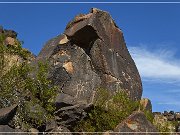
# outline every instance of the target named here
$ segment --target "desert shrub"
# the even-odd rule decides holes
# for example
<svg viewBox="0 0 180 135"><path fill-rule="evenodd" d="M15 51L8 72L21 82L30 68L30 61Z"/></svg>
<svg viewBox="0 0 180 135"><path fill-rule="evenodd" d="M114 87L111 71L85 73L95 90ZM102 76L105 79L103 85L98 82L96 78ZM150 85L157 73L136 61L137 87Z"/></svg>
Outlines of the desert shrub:
<svg viewBox="0 0 180 135"><path fill-rule="evenodd" d="M22 65L16 66L17 65L12 66L10 70L0 78L0 87L1 91L0 95L1 99L1 106L4 107L12 105L12 104L20 102L20 100L28 94L28 91L26 89L26 78L30 69L25 63L20 64Z"/></svg>
<svg viewBox="0 0 180 135"><path fill-rule="evenodd" d="M153 123L154 117L153 113L147 110L145 110L143 111L148 121L151 121L149 122Z"/></svg>
<svg viewBox="0 0 180 135"><path fill-rule="evenodd" d="M9 106L15 104L13 103L18 103L19 105L17 116L18 117L16 123L22 125L26 125L26 127L31 126L35 127L39 127L44 124L47 120L53 117L53 113L55 109L55 105L53 103L54 99L56 95L56 89L57 87L52 84L47 75L48 71L48 63L44 63L40 62L36 68L29 65L26 60L24 62L17 64L15 64L9 68L6 72L2 72L6 66L6 62L4 58L5 54L17 54L21 56L21 57L28 58L28 56L26 52L22 49L21 44L18 40L18 46L6 46L4 45L4 41L5 37L2 35L0 35L0 92L0 108ZM32 73L36 73L34 77L31 76ZM34 113L32 108L36 106ZM42 108L39 111L38 108Z"/></svg>
<svg viewBox="0 0 180 135"><path fill-rule="evenodd" d="M137 102L135 102L130 99L125 91L121 91L113 95L107 90L103 89L99 89L97 93L97 95L98 95L94 104L94 106L88 114L87 118L86 118L78 123L76 127L74 129L75 131L90 132L101 132L114 129L119 123L127 117L134 111L138 108L139 103Z"/></svg>
<svg viewBox="0 0 180 135"><path fill-rule="evenodd" d="M37 71L34 79L29 79L27 83L28 85L28 87L31 92L33 96L32 98L38 99L38 101L37 102L50 113L54 113L52 112L55 111L55 107L53 103L56 96L56 93L57 87L53 85L51 81L49 80L47 76L48 76L48 63L44 63L40 62L38 64L38 71Z"/></svg>
<svg viewBox="0 0 180 135"><path fill-rule="evenodd" d="M161 135L166 135L171 134L166 132L170 132L169 125L169 123L167 122L164 123L163 124L161 123L157 123L159 124L155 125L158 130L159 131Z"/></svg>

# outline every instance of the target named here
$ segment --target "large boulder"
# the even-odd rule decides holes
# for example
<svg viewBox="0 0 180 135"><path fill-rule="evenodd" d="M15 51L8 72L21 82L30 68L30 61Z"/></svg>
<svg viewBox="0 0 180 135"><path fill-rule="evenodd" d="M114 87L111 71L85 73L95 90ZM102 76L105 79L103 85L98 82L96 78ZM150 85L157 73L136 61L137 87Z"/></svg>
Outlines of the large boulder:
<svg viewBox="0 0 180 135"><path fill-rule="evenodd" d="M156 134L156 135L159 133L152 133L154 132L158 132L158 130L153 126L151 122L149 122L143 112L135 112L132 114L117 126L114 130L114 132L118 132L122 134L127 134L128 131L129 133L130 131L131 135L136 134L138 134L139 131L139 134L144 135L149 135Z"/></svg>
<svg viewBox="0 0 180 135"><path fill-rule="evenodd" d="M43 61L48 61L50 66L49 77L55 85L59 86L59 93L56 99L56 104L60 109L57 114L60 116L66 114L65 120L67 118L75 117L74 114L77 114L77 119L80 119L86 115L84 112L82 116L81 115L82 108L86 108L93 103L96 94L96 90L100 87L110 90L114 93L118 92L119 90L123 90L127 91L128 95L132 100L136 101L141 99L142 91L142 86L140 77L138 71L134 62L130 55L125 43L122 31L118 28L114 21L111 17L109 13L93 8L89 14L76 16L71 22L69 22L63 34L60 35L48 41L32 64L36 66L38 62ZM72 114L68 106L70 106L79 113ZM69 124L74 123L67 120Z"/></svg>
<svg viewBox="0 0 180 135"><path fill-rule="evenodd" d="M93 8L89 14L76 16L67 26L65 30L64 34L58 36L48 41L36 59L33 63L37 63L39 61L43 61L48 60L51 66L50 77L55 84L59 85L61 90L66 96L70 96L74 99L73 103L81 102L87 104L92 102L95 92L98 87L104 87L111 90L117 91L122 89L127 91L130 97L134 100L140 100L142 93L142 86L140 77L136 66L127 49L122 32L116 25L109 13Z"/></svg>

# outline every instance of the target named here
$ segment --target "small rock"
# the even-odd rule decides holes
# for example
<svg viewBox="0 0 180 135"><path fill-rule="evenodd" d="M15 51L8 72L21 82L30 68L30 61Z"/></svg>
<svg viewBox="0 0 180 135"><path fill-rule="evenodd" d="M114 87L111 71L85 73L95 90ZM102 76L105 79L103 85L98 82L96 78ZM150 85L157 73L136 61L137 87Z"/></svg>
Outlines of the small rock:
<svg viewBox="0 0 180 135"><path fill-rule="evenodd" d="M59 126L57 127L50 132L45 134L49 135L72 135L71 131L65 127L63 126Z"/></svg>
<svg viewBox="0 0 180 135"><path fill-rule="evenodd" d="M166 111L164 111L163 115L166 116L168 115L168 112Z"/></svg>
<svg viewBox="0 0 180 135"><path fill-rule="evenodd" d="M170 111L169 114L174 115L174 111Z"/></svg>
<svg viewBox="0 0 180 135"><path fill-rule="evenodd" d="M171 114L168 114L168 116L166 116L169 122L170 121L174 121L175 119L175 115Z"/></svg>
<svg viewBox="0 0 180 135"><path fill-rule="evenodd" d="M29 131L31 134L32 135L38 135L39 132L40 131L34 128L30 128Z"/></svg>
<svg viewBox="0 0 180 135"><path fill-rule="evenodd" d="M5 41L5 45L15 45L15 39L11 37L6 37Z"/></svg>
<svg viewBox="0 0 180 135"><path fill-rule="evenodd" d="M177 121L180 121L180 112L176 112L175 115Z"/></svg>
<svg viewBox="0 0 180 135"><path fill-rule="evenodd" d="M66 35L62 35L63 38L59 41L59 43L60 45L65 44L69 41Z"/></svg>
<svg viewBox="0 0 180 135"><path fill-rule="evenodd" d="M46 123L46 130L44 131L48 132L51 131L56 128L57 128L57 125L55 120L52 119L50 120Z"/></svg>

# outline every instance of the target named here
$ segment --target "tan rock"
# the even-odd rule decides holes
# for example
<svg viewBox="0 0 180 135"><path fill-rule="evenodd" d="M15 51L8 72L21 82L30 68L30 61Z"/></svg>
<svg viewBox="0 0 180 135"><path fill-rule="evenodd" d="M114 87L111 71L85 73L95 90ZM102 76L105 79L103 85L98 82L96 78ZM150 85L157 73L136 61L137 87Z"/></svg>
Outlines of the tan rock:
<svg viewBox="0 0 180 135"><path fill-rule="evenodd" d="M146 98L144 98L140 100L141 109L142 111L146 110L152 112L152 105L150 100Z"/></svg>
<svg viewBox="0 0 180 135"><path fill-rule="evenodd" d="M15 39L11 37L7 37L5 40L5 45L15 45L16 44Z"/></svg>
<svg viewBox="0 0 180 135"><path fill-rule="evenodd" d="M72 74L74 71L73 65L72 62L66 62L68 63L64 63L63 66L66 70L67 72Z"/></svg>
<svg viewBox="0 0 180 135"><path fill-rule="evenodd" d="M63 35L63 38L59 41L59 45L60 43L61 45L67 43L69 41L66 35Z"/></svg>
<svg viewBox="0 0 180 135"><path fill-rule="evenodd" d="M38 135L39 131L38 130L34 128L30 128L29 131L31 135Z"/></svg>

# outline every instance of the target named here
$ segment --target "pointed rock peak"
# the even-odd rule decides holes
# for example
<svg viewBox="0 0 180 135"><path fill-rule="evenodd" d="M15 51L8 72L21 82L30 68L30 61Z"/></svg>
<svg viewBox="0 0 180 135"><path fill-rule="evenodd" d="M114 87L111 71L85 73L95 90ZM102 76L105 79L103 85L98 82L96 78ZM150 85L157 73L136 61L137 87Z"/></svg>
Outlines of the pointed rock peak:
<svg viewBox="0 0 180 135"><path fill-rule="evenodd" d="M101 10L97 8L91 8L90 14L91 13L95 13L100 12L108 13L105 11Z"/></svg>

